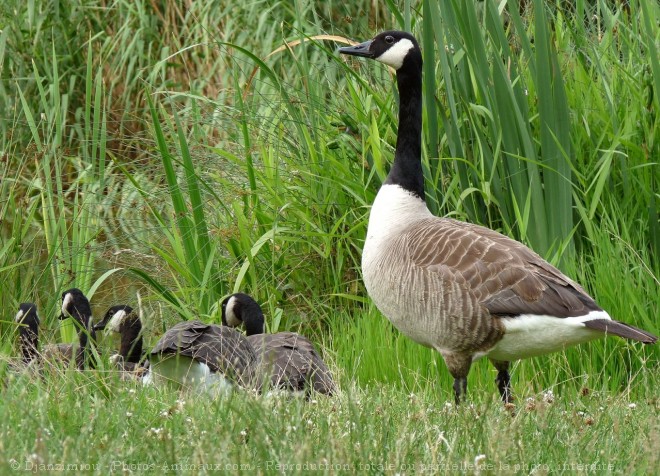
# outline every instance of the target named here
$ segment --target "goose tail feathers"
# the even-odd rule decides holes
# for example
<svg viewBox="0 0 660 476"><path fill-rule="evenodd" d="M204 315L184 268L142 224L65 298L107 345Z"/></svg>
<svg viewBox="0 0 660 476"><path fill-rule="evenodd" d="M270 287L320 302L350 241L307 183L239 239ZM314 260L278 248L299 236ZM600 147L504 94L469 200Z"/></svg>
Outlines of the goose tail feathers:
<svg viewBox="0 0 660 476"><path fill-rule="evenodd" d="M630 325L618 321L607 319L592 319L584 322L584 325L588 328L601 331L607 334L619 336L641 342L645 344L656 344L658 337L648 332Z"/></svg>

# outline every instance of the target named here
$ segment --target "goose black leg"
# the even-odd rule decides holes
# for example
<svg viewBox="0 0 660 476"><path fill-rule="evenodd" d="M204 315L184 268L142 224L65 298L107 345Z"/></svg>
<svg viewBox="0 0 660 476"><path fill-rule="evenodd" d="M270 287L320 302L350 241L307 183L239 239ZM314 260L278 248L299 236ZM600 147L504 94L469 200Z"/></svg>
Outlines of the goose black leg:
<svg viewBox="0 0 660 476"><path fill-rule="evenodd" d="M502 400L505 404L513 402L513 398L511 393L509 368L510 362L504 361L492 361L493 364L498 371L495 381L498 387Z"/></svg>
<svg viewBox="0 0 660 476"><path fill-rule="evenodd" d="M453 386L455 395L455 400L456 406L460 404L462 398L464 398L467 392L467 377L461 377L456 379L455 377Z"/></svg>
<svg viewBox="0 0 660 476"><path fill-rule="evenodd" d="M455 395L455 403L458 405L465 398L467 391L467 376L469 372L472 361L472 356L463 354L444 352L442 352L443 357L451 374L454 378L454 382L453 387Z"/></svg>

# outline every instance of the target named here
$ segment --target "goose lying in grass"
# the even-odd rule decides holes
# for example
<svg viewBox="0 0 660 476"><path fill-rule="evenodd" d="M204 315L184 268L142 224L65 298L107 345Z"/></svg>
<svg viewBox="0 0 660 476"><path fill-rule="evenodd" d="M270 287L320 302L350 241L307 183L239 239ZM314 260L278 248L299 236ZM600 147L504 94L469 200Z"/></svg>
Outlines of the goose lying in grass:
<svg viewBox="0 0 660 476"><path fill-rule="evenodd" d="M291 332L284 332L269 334L264 334L264 316L260 305L249 295L242 293L236 293L222 301L222 321L224 325L232 327L245 326L247 338L257 354L258 360L255 376L259 383L275 389L282 389L295 392L302 391L308 393L313 390L322 394L330 395L334 392L335 386L331 373L311 342L304 336Z"/></svg>
<svg viewBox="0 0 660 476"><path fill-rule="evenodd" d="M33 367L40 366L45 362L52 364L68 365L74 354L75 345L71 344L50 344L43 346L40 352L39 338L39 334L40 319L38 315L37 308L34 303L21 303L15 317L15 321L19 326L19 346L21 354L21 361L19 365L12 363L12 369L19 370L28 366Z"/></svg>
<svg viewBox="0 0 660 476"><path fill-rule="evenodd" d="M204 323L197 320L180 322L167 330L149 354L150 366L150 375L149 382L164 383L196 388L214 394L225 393L235 384L250 388L253 384L253 372L256 362L256 353L244 335L228 327Z"/></svg>
<svg viewBox="0 0 660 476"><path fill-rule="evenodd" d="M128 305L117 305L109 308L103 318L98 324L94 326L94 331L105 331L106 335L112 333L120 334L120 345L119 352L111 356L109 360L114 365L122 372L121 378L141 378L146 376L147 368L143 363L144 358L143 351L142 323L137 313Z"/></svg>

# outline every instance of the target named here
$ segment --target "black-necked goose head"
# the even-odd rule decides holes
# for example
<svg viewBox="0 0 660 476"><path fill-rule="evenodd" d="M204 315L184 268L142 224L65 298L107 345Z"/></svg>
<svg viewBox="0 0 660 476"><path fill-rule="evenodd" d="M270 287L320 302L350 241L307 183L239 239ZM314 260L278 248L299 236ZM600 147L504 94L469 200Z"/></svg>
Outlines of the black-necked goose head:
<svg viewBox="0 0 660 476"><path fill-rule="evenodd" d="M247 336L265 333L265 321L262 309L258 303L249 295L242 293L236 293L223 300L222 305L222 324L234 328L244 326Z"/></svg>
<svg viewBox="0 0 660 476"><path fill-rule="evenodd" d="M248 341L257 353L257 366L255 373L259 388L281 389L291 392L304 392L308 397L311 390L328 395L332 394L336 387L329 369L311 342L306 337L294 332L281 332L274 334L264 334L264 316L260 305L249 295L242 293L236 293L225 299L222 304L222 321L224 325L234 327L245 326Z"/></svg>
<svg viewBox="0 0 660 476"><path fill-rule="evenodd" d="M120 335L121 342L118 356L125 363L139 364L142 359L143 355L142 323L136 312L129 305L117 305L109 308L103 318L98 324L94 326L94 330L99 331L105 331L106 334L111 333L116 333Z"/></svg>
<svg viewBox="0 0 660 476"><path fill-rule="evenodd" d="M86 362L93 367L92 357L92 353L88 351L88 342L90 338L94 343L95 337L91 307L89 301L80 289L72 288L62 293L62 312L58 319L62 320L71 317L76 324L79 341L79 346L76 356L76 362L79 369L83 368Z"/></svg>
<svg viewBox="0 0 660 476"><path fill-rule="evenodd" d="M15 317L15 321L19 326L20 345L23 362L27 363L37 357L38 353L38 345L39 327L40 321L37 312L36 304L31 303L21 303Z"/></svg>
<svg viewBox="0 0 660 476"><path fill-rule="evenodd" d="M391 208L394 200L403 197L405 207L417 208L422 213L427 212L425 201L424 179L421 161L422 105L422 54L418 43L411 33L400 31L385 31L370 40L355 46L341 48L337 51L343 54L369 58L395 68L399 95L399 123L394 161L384 185L394 185L381 195L381 201L385 208ZM376 225L387 228L390 220L386 219L369 226Z"/></svg>
<svg viewBox="0 0 660 476"><path fill-rule="evenodd" d="M417 69L421 70L422 62L422 57L420 48L418 43L414 36L407 32L393 30L380 33L372 39L356 45L339 48L339 53L355 56L373 59L389 66L396 70Z"/></svg>

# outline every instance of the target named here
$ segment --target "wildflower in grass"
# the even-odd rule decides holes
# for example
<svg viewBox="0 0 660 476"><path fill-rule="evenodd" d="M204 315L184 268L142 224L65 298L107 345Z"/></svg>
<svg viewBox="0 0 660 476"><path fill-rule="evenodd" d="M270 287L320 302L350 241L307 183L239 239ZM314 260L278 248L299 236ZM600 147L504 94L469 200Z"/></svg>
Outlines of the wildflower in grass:
<svg viewBox="0 0 660 476"><path fill-rule="evenodd" d="M547 390L547 391L543 393L543 401L546 403L551 404L554 402L555 398L554 394L552 390Z"/></svg>
<svg viewBox="0 0 660 476"><path fill-rule="evenodd" d="M635 409L637 405L635 404L637 403L631 403L627 406L631 409Z"/></svg>

